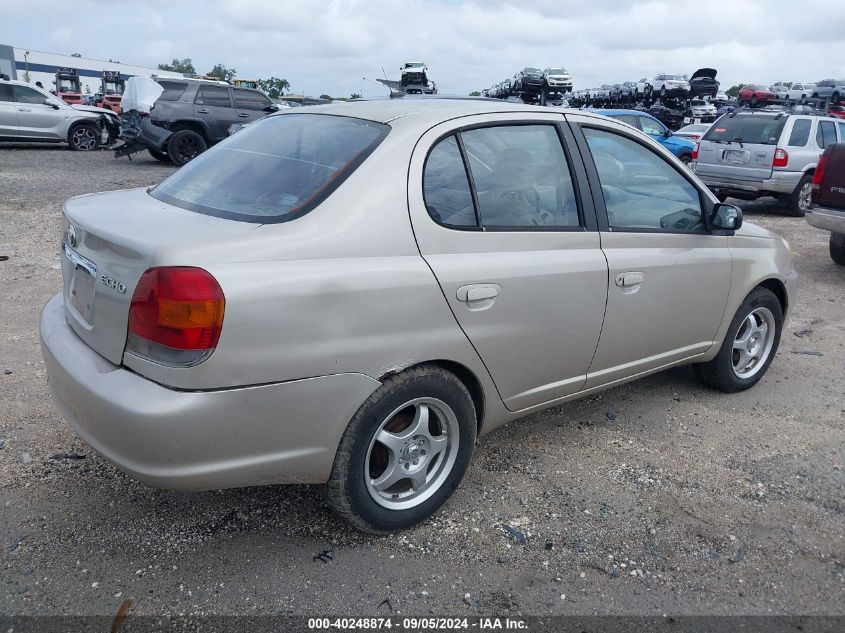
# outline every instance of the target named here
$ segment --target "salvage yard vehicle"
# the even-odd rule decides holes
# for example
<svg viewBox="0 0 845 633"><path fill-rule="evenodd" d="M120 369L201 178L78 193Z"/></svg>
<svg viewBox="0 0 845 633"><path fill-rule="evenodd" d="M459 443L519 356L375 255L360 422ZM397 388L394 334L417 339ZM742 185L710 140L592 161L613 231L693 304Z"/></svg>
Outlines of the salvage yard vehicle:
<svg viewBox="0 0 845 633"><path fill-rule="evenodd" d="M787 93L787 97L788 99L797 101L812 97L816 87L814 83L807 83L797 82L792 84Z"/></svg>
<svg viewBox="0 0 845 633"><path fill-rule="evenodd" d="M244 128L153 187L81 196L65 203L61 262L65 288L43 308L40 331L49 384L63 416L94 449L135 478L167 488L206 489L285 483L325 484L331 507L363 531L385 533L407 528L429 517L451 496L466 471L478 436L527 414L674 366L692 364L703 382L727 393L748 389L762 379L774 357L797 284L788 245L778 235L743 221L741 209L721 203L665 148L626 124L599 115L483 100L397 98L273 114Z"/></svg>
<svg viewBox="0 0 845 633"><path fill-rule="evenodd" d="M691 99L689 103L689 117L693 119L697 119L703 122L712 123L717 118L717 110L715 106L707 101L699 99Z"/></svg>
<svg viewBox="0 0 845 633"><path fill-rule="evenodd" d="M564 68L558 67L556 68L546 68L543 72L543 80L548 91L551 92L571 92L573 88L573 80L571 74Z"/></svg>
<svg viewBox="0 0 845 633"><path fill-rule="evenodd" d="M689 82L681 75L661 73L656 75L654 79L650 81L651 90L662 98L671 97L685 97L689 92L691 87Z"/></svg>
<svg viewBox="0 0 845 633"><path fill-rule="evenodd" d="M810 225L830 232L829 250L831 258L836 264L845 265L845 143L836 143L828 146L820 158L812 182L811 207L807 210L806 219ZM844 132L845 124L839 123L840 130Z"/></svg>
<svg viewBox="0 0 845 633"><path fill-rule="evenodd" d="M845 79L833 80L835 79L825 79L816 83L812 96L814 98L829 99L832 104L839 103L845 96Z"/></svg>
<svg viewBox="0 0 845 633"><path fill-rule="evenodd" d="M249 123L280 109L268 97L258 90L233 87L222 82L159 77L156 82L164 89L149 112L149 122L152 126L145 125L142 135L130 138L132 142L117 149L116 156L124 156L147 149L152 156L159 160L172 162L178 166L182 166L203 152L210 146L226 138L232 125Z"/></svg>
<svg viewBox="0 0 845 633"><path fill-rule="evenodd" d="M515 92L522 93L537 94L542 90L544 82L544 77L543 73L540 69L531 67L525 67L514 76L513 89Z"/></svg>
<svg viewBox="0 0 845 633"><path fill-rule="evenodd" d="M717 71L711 68L701 68L693 73L689 80L689 92L691 97L703 97L708 96L715 99L719 91L720 82L715 79Z"/></svg>
<svg viewBox="0 0 845 633"><path fill-rule="evenodd" d="M663 123L649 113L636 110L612 109L603 109L601 110L593 110L593 112L619 120L632 126L645 133L676 156L685 164L689 164L692 160L695 145L692 141L676 135Z"/></svg>
<svg viewBox="0 0 845 633"><path fill-rule="evenodd" d="M74 151L92 151L106 143L117 134L118 124L117 116L110 110L78 104L69 105L54 95L33 85L13 80L0 80L0 141L12 142L65 143Z"/></svg>
<svg viewBox="0 0 845 633"><path fill-rule="evenodd" d="M675 136L688 139L692 141L697 141L712 125L708 123L700 123L698 124L690 124L674 132Z"/></svg>
<svg viewBox="0 0 845 633"><path fill-rule="evenodd" d="M740 105L749 105L753 107L773 101L777 100L777 95L766 86L752 84L748 84L741 87L738 94L738 101Z"/></svg>
<svg viewBox="0 0 845 633"><path fill-rule="evenodd" d="M747 111L734 111L718 119L704 135L698 145L693 167L697 175L723 200L728 196L749 200L767 196L778 197L786 206L790 215L802 217L810 206L813 174L822 153L826 147L842 140L845 132L833 117L781 112Z"/></svg>

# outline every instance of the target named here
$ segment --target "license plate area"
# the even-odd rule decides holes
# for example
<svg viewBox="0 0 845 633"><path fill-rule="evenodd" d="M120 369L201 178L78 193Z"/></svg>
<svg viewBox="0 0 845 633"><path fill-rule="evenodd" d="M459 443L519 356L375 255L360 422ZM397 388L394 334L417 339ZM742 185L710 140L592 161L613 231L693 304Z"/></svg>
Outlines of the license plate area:
<svg viewBox="0 0 845 633"><path fill-rule="evenodd" d="M65 255L73 267L70 277L70 284L68 290L68 295L71 306L81 319L91 327L94 323L94 309L96 265L92 262L75 251L64 242L63 247Z"/></svg>
<svg viewBox="0 0 845 633"><path fill-rule="evenodd" d="M722 162L734 165L745 165L749 163L750 157L750 152L746 150L739 150L727 149L722 151Z"/></svg>

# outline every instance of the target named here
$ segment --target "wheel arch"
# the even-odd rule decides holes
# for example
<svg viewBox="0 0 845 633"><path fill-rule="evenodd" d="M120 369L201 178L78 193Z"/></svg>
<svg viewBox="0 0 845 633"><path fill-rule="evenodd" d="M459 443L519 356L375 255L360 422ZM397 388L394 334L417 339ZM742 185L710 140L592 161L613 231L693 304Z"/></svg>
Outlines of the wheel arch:
<svg viewBox="0 0 845 633"><path fill-rule="evenodd" d="M169 129L175 133L176 132L182 130L189 130L194 131L201 135L207 144L209 140L208 130L205 123L196 120L186 119L179 119L170 124Z"/></svg>
<svg viewBox="0 0 845 633"><path fill-rule="evenodd" d="M456 361L444 359L437 359L418 363L398 370L392 370L377 378L381 382L395 374L423 365L433 365L441 368L455 375L467 389L472 399L476 415L477 430L480 431L485 419L485 409L486 403L484 390L481 382L474 372L465 365Z"/></svg>
<svg viewBox="0 0 845 633"><path fill-rule="evenodd" d="M782 313L786 315L789 305L789 299L785 284L779 279L773 277L771 278L765 279L756 285L755 289L759 287L765 288L771 291L776 297L781 305Z"/></svg>

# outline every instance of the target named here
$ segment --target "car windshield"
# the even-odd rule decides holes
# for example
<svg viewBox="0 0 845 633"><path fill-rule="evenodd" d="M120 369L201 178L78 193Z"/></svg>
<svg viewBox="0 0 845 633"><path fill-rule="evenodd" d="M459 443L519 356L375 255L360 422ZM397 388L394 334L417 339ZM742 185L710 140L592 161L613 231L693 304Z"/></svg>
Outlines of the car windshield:
<svg viewBox="0 0 845 633"><path fill-rule="evenodd" d="M286 221L303 215L319 204L353 172L387 135L389 126L349 117L297 113L271 116L252 124L196 158L169 177L149 193L153 197L167 203L200 213L249 222L273 223Z"/></svg>
<svg viewBox="0 0 845 633"><path fill-rule="evenodd" d="M535 68L530 68L526 67L523 71L525 73L536 74L541 72L539 69Z"/></svg>
<svg viewBox="0 0 845 633"><path fill-rule="evenodd" d="M548 74L555 75L559 75L568 74L568 71L564 68L552 68L548 69Z"/></svg>
<svg viewBox="0 0 845 633"><path fill-rule="evenodd" d="M662 79L669 80L676 80L683 81L684 77L680 75L663 75Z"/></svg>
<svg viewBox="0 0 845 633"><path fill-rule="evenodd" d="M703 140L719 142L732 141L755 144L776 145L788 117L763 116L755 115L730 117L725 115L715 123L705 135Z"/></svg>

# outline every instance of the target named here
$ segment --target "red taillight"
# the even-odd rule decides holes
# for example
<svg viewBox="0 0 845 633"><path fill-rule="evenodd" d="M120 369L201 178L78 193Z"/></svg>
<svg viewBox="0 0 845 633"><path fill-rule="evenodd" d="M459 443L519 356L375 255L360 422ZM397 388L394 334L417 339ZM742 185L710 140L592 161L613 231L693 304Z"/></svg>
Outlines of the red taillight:
<svg viewBox="0 0 845 633"><path fill-rule="evenodd" d="M782 149L777 149L775 152L772 165L774 167L786 167L788 163L789 159L788 153Z"/></svg>
<svg viewBox="0 0 845 633"><path fill-rule="evenodd" d="M175 365L192 365L204 360L216 346L221 333L224 314L225 300L222 290L212 275L201 268L187 267L161 267L148 269L142 276L133 294L129 315L129 333L127 350L135 354L157 362Z"/></svg>
<svg viewBox="0 0 845 633"><path fill-rule="evenodd" d="M819 204L820 192L822 182L824 178L826 167L829 160L829 155L826 151L820 158L813 176L812 182L811 199L812 203Z"/></svg>
<svg viewBox="0 0 845 633"><path fill-rule="evenodd" d="M700 143L696 141L694 149L691 157L693 161L697 160L698 156Z"/></svg>

